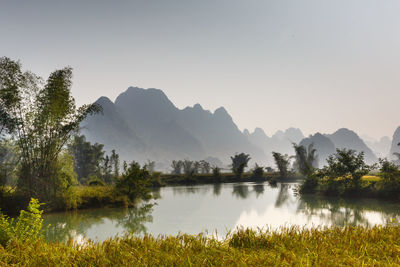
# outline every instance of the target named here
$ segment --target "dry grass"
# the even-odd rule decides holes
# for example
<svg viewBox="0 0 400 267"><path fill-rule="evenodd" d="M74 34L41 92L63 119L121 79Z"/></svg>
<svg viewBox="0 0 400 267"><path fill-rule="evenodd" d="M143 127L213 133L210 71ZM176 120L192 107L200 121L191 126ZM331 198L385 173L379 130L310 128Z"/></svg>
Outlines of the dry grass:
<svg viewBox="0 0 400 267"><path fill-rule="evenodd" d="M391 225L369 228L355 227L314 229L284 228L277 232L265 232L242 229L230 235L223 241L201 235L194 236L190 235L166 236L156 238L151 236L139 237L132 236L108 240L102 243L90 243L85 246L79 246L71 244L55 243L55 244L39 241L30 244L12 243L5 248L0 247L0 266L16 265L21 266L400 266L400 226Z"/></svg>

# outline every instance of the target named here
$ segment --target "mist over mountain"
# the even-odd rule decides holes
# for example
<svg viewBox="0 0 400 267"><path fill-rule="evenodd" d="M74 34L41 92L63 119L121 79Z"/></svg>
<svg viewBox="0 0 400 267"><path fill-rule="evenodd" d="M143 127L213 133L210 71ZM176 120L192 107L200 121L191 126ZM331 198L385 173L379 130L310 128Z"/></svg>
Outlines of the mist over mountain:
<svg viewBox="0 0 400 267"><path fill-rule="evenodd" d="M328 134L326 135L334 144L336 148L343 149L343 148L357 150L355 151L359 152L363 151L364 153L365 161L369 164L377 162L377 158L372 151L364 142L355 132L345 128L341 128L332 134Z"/></svg>
<svg viewBox="0 0 400 267"><path fill-rule="evenodd" d="M264 154L266 155L265 160L266 165L273 165L274 163L272 155L273 151L281 153L290 155L294 153L293 147L293 143L297 144L305 137L299 128L289 128L284 131L279 130L275 134L270 137L267 136L264 131L260 128L256 128L252 134L247 129L243 132L248 138L252 144L259 147L263 149Z"/></svg>
<svg viewBox="0 0 400 267"><path fill-rule="evenodd" d="M126 161L135 160L143 162L149 159L154 160L163 168L167 168L173 159L188 159L199 160L209 157L216 158L227 164L231 156L237 152L249 153L254 160L262 161L265 157L264 153L249 141L245 135L240 131L229 114L223 107L219 108L213 113L204 109L198 104L181 110L176 107L160 89L145 89L134 87L130 87L117 97L114 103L104 96L95 101L103 107L103 114L90 115L82 124L82 134L86 135L89 141L103 143L106 150L116 149Z"/></svg>
<svg viewBox="0 0 400 267"><path fill-rule="evenodd" d="M206 158L211 159L219 165L228 165L232 154L244 152L250 154L253 164L256 162L265 166L274 166L272 151L290 155L294 155L293 142L308 147L309 143L314 143L320 162L320 166L324 165L328 156L334 153L336 148L346 148L365 152L365 158L368 163L376 162L377 158L372 151L356 133L350 130L342 128L332 134L323 135L318 133L305 138L301 130L297 128L289 128L284 131L278 131L270 137L260 128L256 128L252 133L247 130L241 132L225 108L221 107L212 112L203 108L199 103L179 110L168 98L161 89L144 89L130 86L126 91L120 94L113 103L108 97L101 97L95 102L103 107L103 112L86 118L81 125L81 133L85 135L89 141L103 144L106 151L114 149L120 154L122 159L128 161L135 160L143 163L148 160L155 160L159 169L167 170L172 160L179 159L201 160ZM400 129L398 129L393 139L400 141ZM388 139L382 139L382 152ZM393 147L392 151L399 151L398 147Z"/></svg>
<svg viewBox="0 0 400 267"><path fill-rule="evenodd" d="M373 151L376 156L381 158L388 157L389 155L392 141L388 136L384 136L377 140L366 136L362 136L362 138L367 146Z"/></svg>

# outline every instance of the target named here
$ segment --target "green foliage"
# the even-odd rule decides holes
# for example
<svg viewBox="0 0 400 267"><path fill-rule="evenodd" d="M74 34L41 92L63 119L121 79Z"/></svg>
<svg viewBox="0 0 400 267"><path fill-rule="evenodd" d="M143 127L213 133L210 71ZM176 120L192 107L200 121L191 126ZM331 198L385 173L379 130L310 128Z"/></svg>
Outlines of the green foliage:
<svg viewBox="0 0 400 267"><path fill-rule="evenodd" d="M87 185L90 186L105 186L105 182L97 177L95 176L90 176L87 182Z"/></svg>
<svg viewBox="0 0 400 267"><path fill-rule="evenodd" d="M364 161L364 152L357 153L353 150L341 149L337 149L335 154L330 156L327 160L327 165L322 169L311 172L307 174L306 178L300 188L300 193L309 193L317 190L325 194L336 195L342 195L356 193L361 193L369 188L362 187L362 177L370 172L375 166L368 166Z"/></svg>
<svg viewBox="0 0 400 267"><path fill-rule="evenodd" d="M342 181L347 190L353 189L356 190L360 187L360 182L362 177L368 173L373 167L367 165L364 160L364 155L363 151L357 154L354 150L341 149L337 149L335 154L327 158L327 165L321 171L321 175L328 178L328 183L333 183Z"/></svg>
<svg viewBox="0 0 400 267"><path fill-rule="evenodd" d="M57 182L57 188L60 189L60 192L64 192L70 188L70 186L78 184L77 183L77 176L74 170L74 160L72 156L66 151L63 151L58 158L57 175L56 184Z"/></svg>
<svg viewBox="0 0 400 267"><path fill-rule="evenodd" d="M289 172L289 170L288 172L290 162L289 157L289 156L285 154L284 156L283 154L276 152L272 152L273 157L276 165L280 173L280 176L283 177L287 177Z"/></svg>
<svg viewBox="0 0 400 267"><path fill-rule="evenodd" d="M100 107L96 105L87 105L76 109L75 103L71 94L72 76L72 68L66 68L54 71L49 77L42 87L40 77L28 72L22 72L20 63L4 57L0 59L0 101L1 111L0 122L15 139L20 150L21 166L18 184L19 189L29 196L39 196L43 199L50 200L54 199L57 192L57 163L59 154L66 143L79 128L80 122L88 115L99 111Z"/></svg>
<svg viewBox="0 0 400 267"><path fill-rule="evenodd" d="M119 193L128 197L132 201L136 199L142 199L147 200L151 198L151 192L149 188L151 186L151 182L150 175L148 171L145 167L141 168L137 162L133 162L128 166L127 166L122 175L118 179L116 183L116 188Z"/></svg>
<svg viewBox="0 0 400 267"><path fill-rule="evenodd" d="M17 169L18 165L18 152L16 146L9 140L5 139L5 140L0 141L0 200L4 194L5 188L7 185L9 186L14 184L16 180Z"/></svg>
<svg viewBox="0 0 400 267"><path fill-rule="evenodd" d="M68 145L68 149L73 157L75 165L75 171L77 174L79 182L83 183L85 179L88 179L90 175L101 176L101 162L104 156L103 145L98 143L92 144L86 140L85 136L81 135L82 136L74 136L72 142Z"/></svg>
<svg viewBox="0 0 400 267"><path fill-rule="evenodd" d="M399 192L400 192L400 171L398 166L392 162L391 162L386 159L380 159L380 162L379 177L381 177L379 184L382 188L383 192L384 190L386 194L395 194Z"/></svg>
<svg viewBox="0 0 400 267"><path fill-rule="evenodd" d="M36 240L40 237L42 226L43 221L42 216L42 212L40 209L41 205L37 199L31 199L26 211L24 210L21 211L19 216L15 223L13 219L10 219L2 214L0 214L0 245L5 246L12 240L15 240L22 243L27 242L32 242Z"/></svg>
<svg viewBox="0 0 400 267"><path fill-rule="evenodd" d="M232 164L233 165L231 165L233 173L235 174L237 178L241 178L245 168L247 167L248 163L250 160L251 159L249 155L244 153L239 153L241 154L235 154L232 158L231 156Z"/></svg>

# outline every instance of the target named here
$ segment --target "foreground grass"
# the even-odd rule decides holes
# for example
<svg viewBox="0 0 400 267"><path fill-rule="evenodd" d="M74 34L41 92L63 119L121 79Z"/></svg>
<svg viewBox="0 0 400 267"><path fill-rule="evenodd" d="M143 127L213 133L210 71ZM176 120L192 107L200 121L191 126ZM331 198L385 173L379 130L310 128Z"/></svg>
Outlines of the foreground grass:
<svg viewBox="0 0 400 267"><path fill-rule="evenodd" d="M164 236L156 238L151 236L139 237L130 236L122 238L111 239L101 243L90 243L83 246L59 243L47 243L41 240L30 244L22 244L15 241L9 244L6 248L0 247L0 266L17 265L32 266L161 266L291 266L400 266L400 226L391 225L368 228L356 227L313 229L307 230L294 227L282 229L278 232L265 232L241 229L230 235L223 241L201 235L180 235L176 237Z"/></svg>

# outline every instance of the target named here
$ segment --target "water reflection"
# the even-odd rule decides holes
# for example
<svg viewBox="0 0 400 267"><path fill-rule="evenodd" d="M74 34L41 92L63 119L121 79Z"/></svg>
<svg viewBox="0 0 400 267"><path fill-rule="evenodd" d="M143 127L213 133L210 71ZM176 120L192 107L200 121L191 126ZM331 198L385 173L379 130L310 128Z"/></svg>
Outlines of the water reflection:
<svg viewBox="0 0 400 267"><path fill-rule="evenodd" d="M327 225L336 225L338 226L353 225L371 226L377 224L384 224L393 220L394 219L399 218L399 206L397 203L386 201L381 201L374 199L339 199L309 196L302 196L300 199L297 211L312 221L313 219L317 218Z"/></svg>
<svg viewBox="0 0 400 267"><path fill-rule="evenodd" d="M46 239L51 240L67 241L70 237L76 240L84 237L100 241L127 232L174 235L180 232L194 234L206 231L210 233L217 231L223 238L227 231L234 229L239 226L247 227L262 228L267 226L273 229L278 229L283 226L299 225L307 227L333 225L341 226L348 225L367 225L384 224L394 218L400 218L399 203L367 199L342 200L335 198L325 198L313 196L306 196L300 197L295 194L296 183L278 183L277 187L272 187L267 183L228 183L226 184L216 184L188 186L163 187L158 192L159 197L155 206L144 206L134 209L107 209L87 210L70 213L49 214L45 216L45 225L51 224L46 233Z"/></svg>
<svg viewBox="0 0 400 267"><path fill-rule="evenodd" d="M235 184L233 187L232 195L236 196L238 198L244 199L248 198L249 194L249 186L245 184Z"/></svg>
<svg viewBox="0 0 400 267"><path fill-rule="evenodd" d="M96 232L97 231L96 226L100 227L104 232L104 225L109 225L111 232L118 228L120 231L109 237L124 233L132 233L143 234L147 232L147 228L145 227L145 223L152 222L153 218L151 214L154 204L145 204L138 207L126 209L96 209L84 211L85 212L79 211L64 213L63 212L61 217L59 213L49 214L45 216L44 225L45 232L44 233L46 240L53 241L67 242L70 239L78 241L89 235L88 231L92 229ZM99 232L97 237L103 240L105 239L100 237L103 233Z"/></svg>
<svg viewBox="0 0 400 267"><path fill-rule="evenodd" d="M213 184L213 195L215 196L219 196L221 193L222 184L220 183L217 183Z"/></svg>
<svg viewBox="0 0 400 267"><path fill-rule="evenodd" d="M177 187L172 187L173 193L175 195L179 195L196 194L205 194L208 192L209 188L210 187L198 186L175 186Z"/></svg>
<svg viewBox="0 0 400 267"><path fill-rule="evenodd" d="M263 194L265 189L264 188L264 184L254 184L253 187L253 189L256 194L256 196L257 198Z"/></svg>
<svg viewBox="0 0 400 267"><path fill-rule="evenodd" d="M285 204L289 199L289 196L290 198L292 192L289 192L290 187L291 188L289 184L285 184L281 183L278 187L279 187L279 192L275 202L275 207L278 208Z"/></svg>

